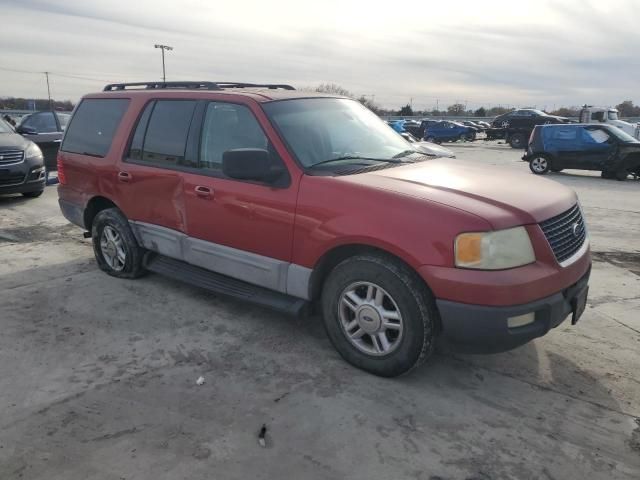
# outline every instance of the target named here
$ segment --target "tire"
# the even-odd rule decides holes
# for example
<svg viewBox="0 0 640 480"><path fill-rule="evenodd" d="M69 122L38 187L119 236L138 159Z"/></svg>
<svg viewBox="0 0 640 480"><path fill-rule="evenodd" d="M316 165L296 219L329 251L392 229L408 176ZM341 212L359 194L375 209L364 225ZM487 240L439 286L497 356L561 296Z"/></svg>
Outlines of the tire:
<svg viewBox="0 0 640 480"><path fill-rule="evenodd" d="M611 171L610 171L605 170L601 172L601 177L604 179L613 179L615 174Z"/></svg>
<svg viewBox="0 0 640 480"><path fill-rule="evenodd" d="M44 190L40 190L40 191L27 192L23 192L22 194L24 197L31 198L36 198L41 196L44 192Z"/></svg>
<svg viewBox="0 0 640 480"><path fill-rule="evenodd" d="M529 168L534 174L541 175L548 173L550 166L548 159L545 156L537 155L532 157L529 161Z"/></svg>
<svg viewBox="0 0 640 480"><path fill-rule="evenodd" d="M455 142L456 141L465 141L465 136L464 134L460 134L457 138L456 140L451 140Z"/></svg>
<svg viewBox="0 0 640 480"><path fill-rule="evenodd" d="M431 136L427 137L425 139L426 142L434 143L437 143L435 137Z"/></svg>
<svg viewBox="0 0 640 480"><path fill-rule="evenodd" d="M471 142L475 141L476 139L476 133L474 132L468 132L465 136L465 140Z"/></svg>
<svg viewBox="0 0 640 480"><path fill-rule="evenodd" d="M519 133L512 135L509 140L509 143L512 148L517 149L523 149L526 141L525 136L522 134Z"/></svg>
<svg viewBox="0 0 640 480"><path fill-rule="evenodd" d="M145 273L142 262L145 251L138 244L127 220L117 208L110 208L101 211L97 214L92 223L92 239L95 258L100 269L112 276L120 278L137 278Z"/></svg>
<svg viewBox="0 0 640 480"><path fill-rule="evenodd" d="M352 365L373 374L385 377L392 377L405 374L425 361L434 351L438 315L433 297L420 278L406 266L392 257L364 254L345 259L332 270L324 284L322 294L323 320L328 337L341 356ZM381 327L385 318L390 328ZM386 343L382 340L381 335L386 339ZM347 332L351 332L352 340ZM390 317L383 316L383 312Z"/></svg>
<svg viewBox="0 0 640 480"><path fill-rule="evenodd" d="M614 174L614 178L619 181L624 181L627 179L628 175L628 171L624 169L623 169L616 171Z"/></svg>

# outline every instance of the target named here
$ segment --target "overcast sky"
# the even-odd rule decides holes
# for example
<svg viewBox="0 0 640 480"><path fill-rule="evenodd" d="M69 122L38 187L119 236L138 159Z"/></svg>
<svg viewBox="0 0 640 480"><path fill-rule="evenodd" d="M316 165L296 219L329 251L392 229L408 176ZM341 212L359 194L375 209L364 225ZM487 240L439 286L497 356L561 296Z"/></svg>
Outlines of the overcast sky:
<svg viewBox="0 0 640 480"><path fill-rule="evenodd" d="M444 107L458 100L472 108L494 104L546 107L591 104L613 104L629 98L639 103L640 53L639 5L633 0L472 0L433 1L267 0L182 0L173 2L153 0L0 0L0 96L46 97L45 75L12 71L49 72L53 98L76 100L85 93L98 90L107 82L161 80L161 52L153 48L157 42L175 47L166 57L167 80L183 79L290 83L299 88L334 82L357 94L375 95L376 104L396 108L413 98L414 109Z"/></svg>

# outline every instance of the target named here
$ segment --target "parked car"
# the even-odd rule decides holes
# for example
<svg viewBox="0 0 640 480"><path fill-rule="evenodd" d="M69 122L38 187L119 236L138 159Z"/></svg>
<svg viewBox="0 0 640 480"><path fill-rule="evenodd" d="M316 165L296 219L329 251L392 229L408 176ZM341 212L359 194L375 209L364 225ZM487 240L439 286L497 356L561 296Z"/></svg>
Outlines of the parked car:
<svg viewBox="0 0 640 480"><path fill-rule="evenodd" d="M478 132L483 132L486 128L473 121L466 120L464 121L458 122L466 126L473 128Z"/></svg>
<svg viewBox="0 0 640 480"><path fill-rule="evenodd" d="M394 376L407 372L430 356L439 337L469 350L496 351L513 348L545 334L570 316L574 324L585 309L591 260L587 235L575 192L556 182L534 177L523 190L522 174L490 171L480 166L458 166L446 159L430 159L407 148L408 143L359 102L343 97L296 91L285 85L260 85L207 82L152 83L107 85L104 92L86 95L74 112L58 155L59 203L64 216L91 236L98 267L113 277L134 278L150 271L170 276L206 289L297 315L318 307L330 341L349 363L377 375Z"/></svg>
<svg viewBox="0 0 640 480"><path fill-rule="evenodd" d="M566 169L594 170L601 171L603 178L615 178L619 180L625 180L629 174L640 175L640 141L629 135L615 126L587 124L571 124L567 125L544 125L535 127L530 138L526 154L522 158L528 162L532 172L539 175L552 171L556 172Z"/></svg>
<svg viewBox="0 0 640 480"><path fill-rule="evenodd" d="M401 136L410 143L412 148L419 152L429 156L436 157L455 158L455 153L451 150L431 142L421 141L410 133L406 132L400 134Z"/></svg>
<svg viewBox="0 0 640 480"><path fill-rule="evenodd" d="M71 115L67 113L52 111L40 111L24 116L16 128L17 133L21 134L26 138L37 144L43 153L47 170L56 170L56 156L65 129Z"/></svg>
<svg viewBox="0 0 640 480"><path fill-rule="evenodd" d="M535 125L550 124L571 123L566 117L553 116L536 109L522 109L512 111L496 117L493 121L490 129L486 131L488 139L493 139L504 138L510 145L513 148L521 149L526 148L526 143Z"/></svg>
<svg viewBox="0 0 640 480"><path fill-rule="evenodd" d="M430 125L425 129L424 138L427 142L438 143L445 141L454 142L460 140L464 140L471 141L475 140L478 131L474 128L463 125L456 122L448 121L441 121Z"/></svg>
<svg viewBox="0 0 640 480"><path fill-rule="evenodd" d="M479 125L485 129L490 128L491 126L491 124L487 122L484 121L474 120L475 123Z"/></svg>
<svg viewBox="0 0 640 480"><path fill-rule="evenodd" d="M27 197L38 197L43 193L45 186L45 172L42 153L37 145L17 134L11 125L0 118L0 194L20 193Z"/></svg>

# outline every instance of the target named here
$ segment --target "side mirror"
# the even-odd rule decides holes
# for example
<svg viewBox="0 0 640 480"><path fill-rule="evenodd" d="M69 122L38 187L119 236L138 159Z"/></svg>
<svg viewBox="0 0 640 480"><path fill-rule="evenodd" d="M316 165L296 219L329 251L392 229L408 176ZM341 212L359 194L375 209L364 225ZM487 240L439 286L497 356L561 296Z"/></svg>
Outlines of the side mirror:
<svg viewBox="0 0 640 480"><path fill-rule="evenodd" d="M223 152L222 165L222 171L228 177L240 180L248 180L261 181L269 183L275 182L284 172L284 168L280 167L272 167L269 151L262 149L246 148L230 150Z"/></svg>
<svg viewBox="0 0 640 480"><path fill-rule="evenodd" d="M36 129L32 127L26 126L19 126L16 128L16 132L20 134L33 135L37 135L38 133Z"/></svg>

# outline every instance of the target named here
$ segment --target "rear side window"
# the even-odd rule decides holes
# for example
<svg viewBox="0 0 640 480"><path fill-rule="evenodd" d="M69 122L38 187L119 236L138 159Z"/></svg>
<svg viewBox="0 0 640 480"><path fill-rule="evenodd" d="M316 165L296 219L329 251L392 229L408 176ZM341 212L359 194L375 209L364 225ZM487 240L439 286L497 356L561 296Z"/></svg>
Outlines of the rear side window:
<svg viewBox="0 0 640 480"><path fill-rule="evenodd" d="M176 166L184 163L187 139L195 107L197 101L169 100L158 100L146 108L138 123L136 130L134 134L128 156L130 159L139 160L163 166Z"/></svg>
<svg viewBox="0 0 640 480"><path fill-rule="evenodd" d="M73 116L65 135L61 150L68 152L103 157L107 154L110 147L116 130L129 104L129 99L86 99L81 102Z"/></svg>
<svg viewBox="0 0 640 480"><path fill-rule="evenodd" d="M565 129L563 128L558 128L553 131L553 139L556 140L569 141L573 141L577 139L577 130L574 128Z"/></svg>

